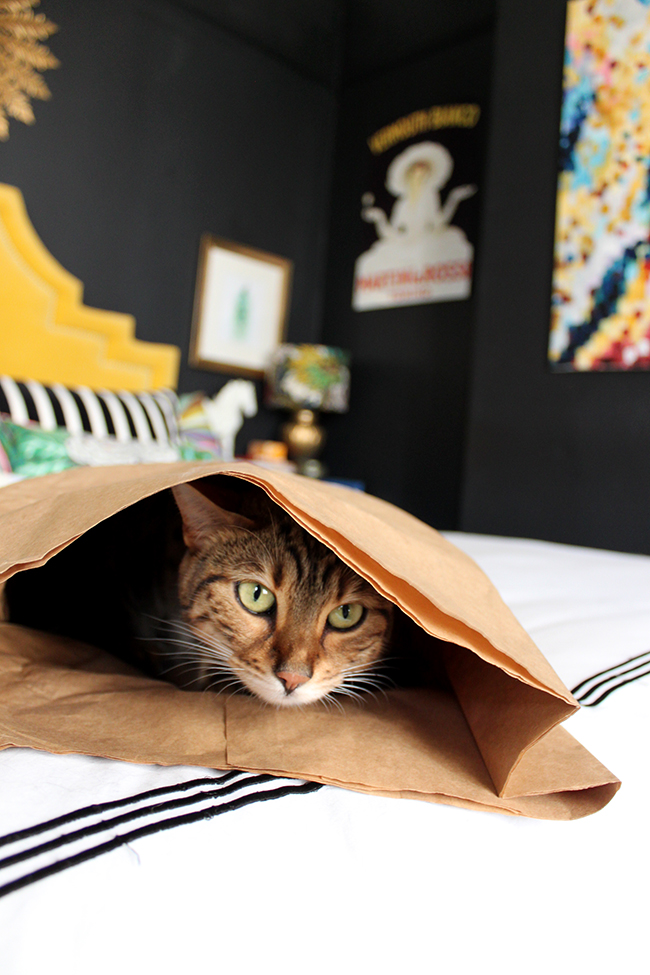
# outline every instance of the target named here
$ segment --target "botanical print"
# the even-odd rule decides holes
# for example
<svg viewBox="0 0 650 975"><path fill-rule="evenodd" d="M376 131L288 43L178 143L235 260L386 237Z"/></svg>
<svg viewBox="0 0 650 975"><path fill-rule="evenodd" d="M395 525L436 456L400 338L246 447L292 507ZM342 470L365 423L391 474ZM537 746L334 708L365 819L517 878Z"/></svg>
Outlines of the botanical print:
<svg viewBox="0 0 650 975"><path fill-rule="evenodd" d="M650 368L650 0L572 0L568 5L562 115L560 138L560 158L549 360L555 371L622 370Z"/></svg>
<svg viewBox="0 0 650 975"><path fill-rule="evenodd" d="M190 365L197 368L261 378L270 356L284 336L288 306L292 264L288 259L206 234L201 237L193 326L190 347Z"/></svg>

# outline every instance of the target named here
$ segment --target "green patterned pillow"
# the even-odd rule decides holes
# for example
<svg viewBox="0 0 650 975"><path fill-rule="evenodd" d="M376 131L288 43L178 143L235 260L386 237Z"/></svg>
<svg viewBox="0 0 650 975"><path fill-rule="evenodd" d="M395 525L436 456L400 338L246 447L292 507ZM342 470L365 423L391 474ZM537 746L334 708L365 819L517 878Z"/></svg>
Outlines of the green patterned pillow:
<svg viewBox="0 0 650 975"><path fill-rule="evenodd" d="M24 477L40 476L78 466L105 466L117 464L150 463L162 463L183 460L214 460L214 454L197 448L189 439L182 438L177 444L139 441L119 441L114 437L97 438L85 432L73 434L67 429L62 427L45 431L35 424L23 426L2 417L0 421L0 449L6 457L3 467L7 465L12 473Z"/></svg>

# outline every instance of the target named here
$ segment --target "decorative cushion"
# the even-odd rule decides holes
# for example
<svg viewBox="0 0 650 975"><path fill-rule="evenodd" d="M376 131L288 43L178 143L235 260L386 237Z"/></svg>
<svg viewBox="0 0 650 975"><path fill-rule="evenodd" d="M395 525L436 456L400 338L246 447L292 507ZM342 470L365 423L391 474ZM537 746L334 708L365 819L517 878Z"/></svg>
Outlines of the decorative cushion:
<svg viewBox="0 0 650 975"><path fill-rule="evenodd" d="M64 427L58 427L53 430L44 430L35 423L29 422L23 426L0 416L0 462L3 472L0 476L0 485L19 478L39 476L78 466L108 466L116 464L167 463L182 460L208 460L221 459L215 453L202 450L194 444L191 438L182 437L176 445L168 441L159 442L152 439L145 442L135 439L120 441L114 436L99 438L84 432L74 434Z"/></svg>
<svg viewBox="0 0 650 975"><path fill-rule="evenodd" d="M111 436L123 443L134 439L143 443L178 444L179 438L177 419L177 396L171 389L134 393L103 390L96 392L82 386L70 389L58 384L49 387L34 381L18 382L4 375L0 380L0 412L9 416L14 423L24 426L30 421L37 423L42 430L47 431L64 428L71 434L87 433L100 440Z"/></svg>
<svg viewBox="0 0 650 975"><path fill-rule="evenodd" d="M214 437L206 438L203 431L179 430L177 395L171 390L133 393L102 390L95 392L86 387L67 388L59 384L49 387L34 381L19 382L10 377L2 376L0 384L0 484L19 478L38 476L77 466L104 466L116 464L163 463L181 460L221 460L221 447Z"/></svg>

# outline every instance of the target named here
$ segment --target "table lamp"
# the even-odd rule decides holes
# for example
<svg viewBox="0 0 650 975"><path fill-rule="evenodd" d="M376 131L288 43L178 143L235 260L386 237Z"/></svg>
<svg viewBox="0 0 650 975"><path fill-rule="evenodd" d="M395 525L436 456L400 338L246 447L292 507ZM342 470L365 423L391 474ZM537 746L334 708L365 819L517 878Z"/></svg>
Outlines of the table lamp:
<svg viewBox="0 0 650 975"><path fill-rule="evenodd" d="M267 368L265 400L268 406L292 411L292 419L282 426L282 436L288 448L289 457L294 460L300 473L315 477L323 476L324 468L318 457L325 443L325 431L318 423L320 411L343 413L348 411L350 377L348 353L341 349L322 345L302 344L282 344L276 349Z"/></svg>

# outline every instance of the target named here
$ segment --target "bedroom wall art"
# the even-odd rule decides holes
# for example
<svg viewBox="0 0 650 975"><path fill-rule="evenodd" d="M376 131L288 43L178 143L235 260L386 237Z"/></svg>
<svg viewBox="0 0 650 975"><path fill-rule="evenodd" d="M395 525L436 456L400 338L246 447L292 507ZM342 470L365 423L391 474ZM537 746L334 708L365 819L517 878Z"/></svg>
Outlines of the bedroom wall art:
<svg viewBox="0 0 650 975"><path fill-rule="evenodd" d="M201 239L189 362L192 367L256 378L261 378L272 353L285 337L293 262L285 258L205 234Z"/></svg>
<svg viewBox="0 0 650 975"><path fill-rule="evenodd" d="M470 296L474 247L459 219L465 201L477 192L477 152L475 129L482 113L477 104L434 105L414 112L381 128L368 138L368 189L362 196L361 218L368 224L367 249L356 259L352 303L353 309L360 310L464 299Z"/></svg>
<svg viewBox="0 0 650 975"><path fill-rule="evenodd" d="M57 67L60 63L42 42L59 29L41 13L35 14L32 8L39 5L40 0L0 0L0 140L5 141L9 138L9 117L32 125L36 119L29 99L34 98L45 100L51 98L51 92L39 72Z"/></svg>
<svg viewBox="0 0 650 975"><path fill-rule="evenodd" d="M650 369L650 0L569 0L567 11L551 322L548 356L552 371L590 371Z"/></svg>

